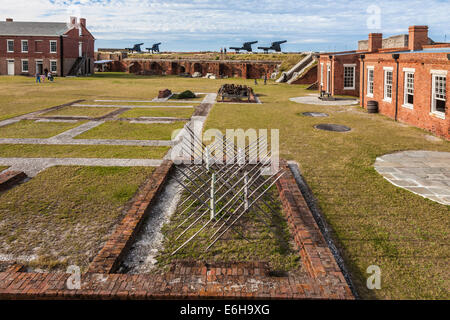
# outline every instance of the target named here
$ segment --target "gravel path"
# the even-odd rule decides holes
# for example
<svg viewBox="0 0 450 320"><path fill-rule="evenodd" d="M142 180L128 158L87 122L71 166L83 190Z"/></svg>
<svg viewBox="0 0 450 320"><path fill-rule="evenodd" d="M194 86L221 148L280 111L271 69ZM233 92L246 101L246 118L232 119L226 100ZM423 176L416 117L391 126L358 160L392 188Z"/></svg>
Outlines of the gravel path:
<svg viewBox="0 0 450 320"><path fill-rule="evenodd" d="M450 152L414 151L405 151L386 155L377 158L374 166L377 172L394 185L403 188L421 196L445 205L450 205Z"/></svg>

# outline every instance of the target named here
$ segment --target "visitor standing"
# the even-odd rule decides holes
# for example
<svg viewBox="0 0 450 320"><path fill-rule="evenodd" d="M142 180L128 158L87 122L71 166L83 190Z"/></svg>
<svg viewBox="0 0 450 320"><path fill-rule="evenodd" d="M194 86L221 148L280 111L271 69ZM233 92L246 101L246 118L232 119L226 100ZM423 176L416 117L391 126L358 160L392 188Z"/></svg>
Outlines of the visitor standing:
<svg viewBox="0 0 450 320"><path fill-rule="evenodd" d="M41 76L39 72L40 71L36 71L36 83L40 83L41 81Z"/></svg>

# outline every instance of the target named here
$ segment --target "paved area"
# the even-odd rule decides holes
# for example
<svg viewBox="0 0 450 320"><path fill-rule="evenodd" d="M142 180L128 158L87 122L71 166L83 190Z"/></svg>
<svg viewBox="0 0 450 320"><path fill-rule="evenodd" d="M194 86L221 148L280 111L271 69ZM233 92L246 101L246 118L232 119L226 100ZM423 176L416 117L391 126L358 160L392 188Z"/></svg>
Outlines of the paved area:
<svg viewBox="0 0 450 320"><path fill-rule="evenodd" d="M303 104L320 105L332 106L345 105L355 105L359 103L359 99L348 99L338 98L338 100L332 101L323 101L318 98L318 95L314 94L315 95L310 95L306 96L290 98L289 100L294 102Z"/></svg>
<svg viewBox="0 0 450 320"><path fill-rule="evenodd" d="M156 167L161 165L163 161L158 159L114 159L92 158L0 158L0 165L11 166L4 171L22 171L30 177L34 177L40 172L52 166L101 166L106 167L110 166L129 167L143 166L144 167Z"/></svg>
<svg viewBox="0 0 450 320"><path fill-rule="evenodd" d="M450 205L450 152L414 151L403 151L378 157L374 165L376 170L391 183L397 186L408 190L416 194L445 205Z"/></svg>

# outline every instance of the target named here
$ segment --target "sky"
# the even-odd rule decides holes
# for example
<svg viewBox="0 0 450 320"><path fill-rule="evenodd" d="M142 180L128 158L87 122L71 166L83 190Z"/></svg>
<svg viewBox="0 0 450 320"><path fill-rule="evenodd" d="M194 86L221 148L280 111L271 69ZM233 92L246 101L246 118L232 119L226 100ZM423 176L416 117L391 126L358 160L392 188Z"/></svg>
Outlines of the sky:
<svg viewBox="0 0 450 320"><path fill-rule="evenodd" d="M281 47L287 52L308 51L339 51L356 49L358 40L366 39L369 32L382 32L385 37L397 34L407 33L409 25L429 25L429 37L436 41L450 41L450 25L449 20L450 0L414 0L404 1L380 0L374 1L356 0L352 1L336 0L309 1L299 0L128 0L0 0L0 19L12 18L16 21L36 21L67 22L70 16L83 17L87 19L87 26L96 39L96 48L121 48L130 47L136 43L145 42L143 48L150 47L153 43L162 42L161 51L218 51L223 47L238 46L247 41L260 41L253 47L270 45L272 41L283 40L289 41Z"/></svg>

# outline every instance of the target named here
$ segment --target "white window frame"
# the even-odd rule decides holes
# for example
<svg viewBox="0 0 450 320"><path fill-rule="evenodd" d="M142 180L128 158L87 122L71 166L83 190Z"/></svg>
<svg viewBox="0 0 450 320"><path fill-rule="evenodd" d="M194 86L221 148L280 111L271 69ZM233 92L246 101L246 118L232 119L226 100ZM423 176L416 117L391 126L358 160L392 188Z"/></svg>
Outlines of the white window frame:
<svg viewBox="0 0 450 320"><path fill-rule="evenodd" d="M51 40L49 41L50 47L50 53L57 53L57 41L55 40ZM55 51L52 51L52 46L53 42L55 45Z"/></svg>
<svg viewBox="0 0 450 320"><path fill-rule="evenodd" d="M14 40L12 39L7 39L7 52L10 53L14 53ZM9 48L9 43L12 42L13 44L13 49L12 52Z"/></svg>
<svg viewBox="0 0 450 320"><path fill-rule="evenodd" d="M367 97L373 98L374 96L374 66L367 66ZM372 72L372 82L370 82L370 72ZM372 90L372 92L370 92L370 87ZM372 83L372 87L371 85Z"/></svg>
<svg viewBox="0 0 450 320"><path fill-rule="evenodd" d="M356 64L345 64L343 65L344 69L343 75L344 77L344 90L355 90L356 68ZM353 69L352 86L350 87L345 87L345 82L346 78L345 71L346 68L351 68Z"/></svg>
<svg viewBox="0 0 450 320"><path fill-rule="evenodd" d="M403 68L404 78L404 92L402 108L403 107L410 109L414 109L414 103L412 104L408 103L408 94L409 94L408 90L411 89L408 85L408 76L412 75L413 82L412 83L412 95L414 100L415 92L415 69L413 68Z"/></svg>
<svg viewBox="0 0 450 320"><path fill-rule="evenodd" d="M436 77L444 77L446 81L447 79L447 71L445 70L431 70L432 80L431 104L431 110L430 115L433 115L441 119L445 119L445 112L443 112L436 110L436 100L442 100L440 99L436 99L435 93L436 85ZM444 90L446 96L444 101L448 102L447 101L446 87L444 87L445 92Z"/></svg>
<svg viewBox="0 0 450 320"><path fill-rule="evenodd" d="M321 70L320 68L321 77L320 80L321 78L320 82L322 88L323 86L323 82L324 76L323 78L324 67L324 63L320 63Z"/></svg>
<svg viewBox="0 0 450 320"><path fill-rule="evenodd" d="M387 102L392 103L393 89L393 67L385 67L383 68L384 72L384 96L383 101ZM388 85L387 81L388 77L387 78L388 73L390 73L392 74L390 87L391 89L391 97L388 97Z"/></svg>
<svg viewBox="0 0 450 320"><path fill-rule="evenodd" d="M28 53L29 49L29 41L27 40L21 40L21 52L24 53ZM24 43L28 44L27 45L27 49L28 50L24 51Z"/></svg>
<svg viewBox="0 0 450 320"><path fill-rule="evenodd" d="M56 60L52 59L51 61L50 59L50 73L51 71L53 75L54 74L58 72L58 60ZM56 70L52 70L52 62L55 62L56 64Z"/></svg>
<svg viewBox="0 0 450 320"><path fill-rule="evenodd" d="M29 73L29 60L27 59L21 59L21 65L22 73ZM24 64L25 60L27 63L28 69L26 70L24 70Z"/></svg>

